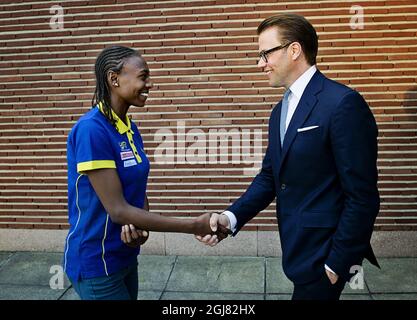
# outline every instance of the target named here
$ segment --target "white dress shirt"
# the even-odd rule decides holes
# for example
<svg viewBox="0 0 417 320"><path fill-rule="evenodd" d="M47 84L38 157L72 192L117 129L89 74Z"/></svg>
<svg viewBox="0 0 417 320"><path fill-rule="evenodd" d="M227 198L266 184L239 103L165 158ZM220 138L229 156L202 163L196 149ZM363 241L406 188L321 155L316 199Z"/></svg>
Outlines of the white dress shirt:
<svg viewBox="0 0 417 320"><path fill-rule="evenodd" d="M289 88L291 92L288 99L289 100L287 117L286 120L286 131L294 114L300 100L305 89L313 76L317 70L316 66L314 64L302 74ZM225 214L229 219L231 226L231 230L235 233L237 221L236 217L231 211L225 211L221 214ZM325 268L333 273L336 273L326 265L325 264Z"/></svg>
<svg viewBox="0 0 417 320"><path fill-rule="evenodd" d="M300 76L289 88L291 92L288 99L289 104L288 105L288 111L286 121L286 131L287 129L296 109L304 91L317 69L315 65L313 65Z"/></svg>

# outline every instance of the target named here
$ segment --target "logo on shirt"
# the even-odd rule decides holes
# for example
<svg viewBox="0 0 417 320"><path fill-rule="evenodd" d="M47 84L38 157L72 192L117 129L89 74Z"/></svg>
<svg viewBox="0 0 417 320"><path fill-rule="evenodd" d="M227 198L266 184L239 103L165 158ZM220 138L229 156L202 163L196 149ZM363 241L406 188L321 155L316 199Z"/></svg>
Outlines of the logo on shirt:
<svg viewBox="0 0 417 320"><path fill-rule="evenodd" d="M121 151L123 151L127 150L127 143L124 141L120 142L119 141L119 145L121 149Z"/></svg>
<svg viewBox="0 0 417 320"><path fill-rule="evenodd" d="M136 165L137 163L135 159L131 159L131 160L124 161L123 163L125 168L128 167Z"/></svg>
<svg viewBox="0 0 417 320"><path fill-rule="evenodd" d="M125 160L134 158L134 155L132 151L124 151L123 153L123 150L120 154L121 158L121 160Z"/></svg>

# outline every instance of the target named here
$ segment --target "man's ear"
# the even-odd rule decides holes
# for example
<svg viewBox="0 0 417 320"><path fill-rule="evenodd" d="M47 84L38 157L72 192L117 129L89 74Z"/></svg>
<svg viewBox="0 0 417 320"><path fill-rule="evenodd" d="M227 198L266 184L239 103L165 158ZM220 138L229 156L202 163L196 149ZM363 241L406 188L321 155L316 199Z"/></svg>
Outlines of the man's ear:
<svg viewBox="0 0 417 320"><path fill-rule="evenodd" d="M301 44L297 42L293 42L290 46L289 51L290 49L291 56L294 61L298 59L299 59L303 52Z"/></svg>
<svg viewBox="0 0 417 320"><path fill-rule="evenodd" d="M107 80L110 86L117 87L119 86L118 75L116 72L112 71L108 71L107 76Z"/></svg>

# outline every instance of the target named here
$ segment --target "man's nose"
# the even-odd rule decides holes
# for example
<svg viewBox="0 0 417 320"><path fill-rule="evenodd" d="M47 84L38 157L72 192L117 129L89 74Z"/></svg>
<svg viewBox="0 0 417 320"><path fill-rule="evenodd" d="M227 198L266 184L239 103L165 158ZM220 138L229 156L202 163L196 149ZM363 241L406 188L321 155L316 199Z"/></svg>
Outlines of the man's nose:
<svg viewBox="0 0 417 320"><path fill-rule="evenodd" d="M266 66L266 61L265 63L264 59L260 58L258 62L257 66L262 69Z"/></svg>

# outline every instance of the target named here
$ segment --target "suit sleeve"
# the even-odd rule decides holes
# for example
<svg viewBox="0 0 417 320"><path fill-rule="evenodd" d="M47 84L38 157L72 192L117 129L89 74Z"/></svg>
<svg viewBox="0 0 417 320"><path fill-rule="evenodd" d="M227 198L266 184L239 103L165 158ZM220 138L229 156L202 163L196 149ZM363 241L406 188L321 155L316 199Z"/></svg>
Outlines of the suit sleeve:
<svg viewBox="0 0 417 320"><path fill-rule="evenodd" d="M330 129L331 143L339 178L341 183L344 195L344 206L337 229L333 237L332 247L329 255L325 263L346 281L354 274L349 273L351 266L361 263L370 245L370 240L375 220L379 210L380 201L377 186L377 126L371 111L361 95L352 90L342 98L331 119Z"/></svg>
<svg viewBox="0 0 417 320"><path fill-rule="evenodd" d="M269 143L270 139L268 139L268 146L262 163L262 167L260 172L254 179L243 195L231 206L227 210L232 212L236 216L237 220L236 230L234 233L235 236L244 225L261 211L265 209L276 197L275 186L272 168L272 164L271 147ZM271 118L273 120L276 109L271 113L269 136L271 133Z"/></svg>

